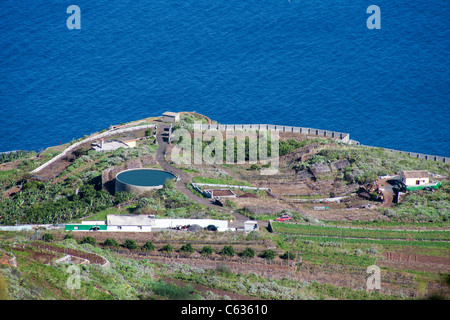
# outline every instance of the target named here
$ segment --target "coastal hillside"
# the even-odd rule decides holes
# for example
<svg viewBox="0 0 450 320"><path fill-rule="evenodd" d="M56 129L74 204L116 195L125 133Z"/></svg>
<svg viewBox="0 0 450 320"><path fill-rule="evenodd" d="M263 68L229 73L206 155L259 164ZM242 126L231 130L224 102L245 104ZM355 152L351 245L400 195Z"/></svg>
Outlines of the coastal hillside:
<svg viewBox="0 0 450 320"><path fill-rule="evenodd" d="M170 126L159 117L148 118L103 130L104 138L96 138L100 133L95 133L68 144L49 148L39 153L23 151L2 155L0 159L0 298L5 299L334 299L420 299L449 297L448 276L450 269L449 241L450 193L450 164L422 159L381 149L349 144L336 139L290 132L280 132L279 165L271 175L262 174L265 169L273 169L273 163L261 161L249 163L250 145L244 143L244 163L231 162L177 164L172 161L171 152L183 142L170 140L172 131L183 127L190 137L194 121L215 122L201 115L186 112L175 126ZM221 232L204 229L171 229L148 232L66 231L64 225L106 221L109 215L164 218L215 219L229 221L230 231ZM159 188L140 193L115 191L115 176L124 169L162 169L172 172L179 178L175 181L168 180ZM383 273L381 290L365 291L367 266L380 267ZM67 288L68 269L74 265L81 267L81 290ZM426 175L428 183L412 189L401 181L407 172ZM214 155L221 146L210 140L202 142L201 149ZM244 223L247 219L258 224L258 230L244 232ZM19 232L18 226L29 226Z"/></svg>

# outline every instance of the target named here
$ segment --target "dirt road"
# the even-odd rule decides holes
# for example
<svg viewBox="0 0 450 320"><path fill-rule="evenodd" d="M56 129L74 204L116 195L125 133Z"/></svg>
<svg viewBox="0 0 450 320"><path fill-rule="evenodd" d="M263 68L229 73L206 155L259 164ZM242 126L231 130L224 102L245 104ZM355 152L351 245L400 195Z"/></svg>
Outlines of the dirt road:
<svg viewBox="0 0 450 320"><path fill-rule="evenodd" d="M158 125L157 136L158 148L156 151L156 161L163 169L179 177L178 181L176 183L176 189L186 195L190 199L208 207L210 207L223 212L230 212L236 219L228 225L232 228L236 227L243 228L243 223L248 220L248 218L240 214L214 204L210 199L201 197L191 192L186 186L186 184L191 183L191 179L190 175L183 171L174 167L166 161L166 154L168 143L170 124L162 124Z"/></svg>

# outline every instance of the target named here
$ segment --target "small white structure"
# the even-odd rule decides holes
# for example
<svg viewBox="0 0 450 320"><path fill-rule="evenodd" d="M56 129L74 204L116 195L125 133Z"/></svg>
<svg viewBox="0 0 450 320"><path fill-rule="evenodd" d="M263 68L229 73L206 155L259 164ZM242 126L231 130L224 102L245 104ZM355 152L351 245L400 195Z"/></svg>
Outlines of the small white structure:
<svg viewBox="0 0 450 320"><path fill-rule="evenodd" d="M100 142L94 143L91 144L92 149L96 150L97 151L112 151L116 150L120 148L130 148L136 147L136 141L135 139L123 140L109 140L107 141L103 139L100 139Z"/></svg>
<svg viewBox="0 0 450 320"><path fill-rule="evenodd" d="M156 225L155 224L155 216L151 215L107 215L107 231L114 231L135 232L144 231L148 232L152 231L152 226Z"/></svg>
<svg viewBox="0 0 450 320"><path fill-rule="evenodd" d="M225 197L236 197L236 194L230 189L210 189L208 190L203 190L202 194L203 193L206 196L210 198L216 198L216 197L220 198Z"/></svg>
<svg viewBox="0 0 450 320"><path fill-rule="evenodd" d="M259 230L258 223L258 222L253 220L249 220L244 222L244 231L246 232L257 231Z"/></svg>
<svg viewBox="0 0 450 320"><path fill-rule="evenodd" d="M417 186L427 184L430 182L429 176L430 178L429 172L425 170L413 170L411 171L402 171L400 175L400 178L403 183L407 186Z"/></svg>
<svg viewBox="0 0 450 320"><path fill-rule="evenodd" d="M139 232L148 232L156 230L176 228L179 227L193 225L198 225L203 228L213 225L217 228L217 231L225 231L229 230L227 220L205 219L155 219L155 216L151 215L107 215L107 231Z"/></svg>
<svg viewBox="0 0 450 320"><path fill-rule="evenodd" d="M168 122L172 123L179 122L180 120L180 115L181 114L177 113L167 111L163 113L162 117L162 121L164 122Z"/></svg>

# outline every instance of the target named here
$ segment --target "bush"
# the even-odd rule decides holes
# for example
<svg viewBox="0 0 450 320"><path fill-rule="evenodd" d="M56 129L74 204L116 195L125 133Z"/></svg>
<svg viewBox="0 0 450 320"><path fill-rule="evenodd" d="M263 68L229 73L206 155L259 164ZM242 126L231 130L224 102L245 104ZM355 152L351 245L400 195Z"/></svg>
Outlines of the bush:
<svg viewBox="0 0 450 320"><path fill-rule="evenodd" d="M232 201L228 199L226 199L225 202L225 207L231 208L234 209L237 207L236 203L235 203Z"/></svg>
<svg viewBox="0 0 450 320"><path fill-rule="evenodd" d="M117 247L119 246L119 244L115 239L109 238L105 240L103 244L104 246L108 246Z"/></svg>
<svg viewBox="0 0 450 320"><path fill-rule="evenodd" d="M74 238L73 234L69 233L65 235L64 240L70 239L74 239Z"/></svg>
<svg viewBox="0 0 450 320"><path fill-rule="evenodd" d="M173 247L169 244L168 244L164 246L160 249L160 251L165 252L171 252L173 251Z"/></svg>
<svg viewBox="0 0 450 320"><path fill-rule="evenodd" d="M200 254L205 255L210 255L214 253L214 251L212 247L210 246L204 246L200 252Z"/></svg>
<svg viewBox="0 0 450 320"><path fill-rule="evenodd" d="M216 270L217 272L223 274L223 275L227 275L231 274L231 270L229 266L228 265L223 263L219 263L218 265L217 263Z"/></svg>
<svg viewBox="0 0 450 320"><path fill-rule="evenodd" d="M244 248L246 249L242 251L239 255L244 258L253 258L255 256L255 252L252 248L248 247L246 248Z"/></svg>
<svg viewBox="0 0 450 320"><path fill-rule="evenodd" d="M185 252L191 253L194 252L194 249L190 243L183 245L180 250L180 251Z"/></svg>
<svg viewBox="0 0 450 320"><path fill-rule="evenodd" d="M42 240L46 242L50 242L54 240L54 236L51 234L47 233L42 236Z"/></svg>
<svg viewBox="0 0 450 320"><path fill-rule="evenodd" d="M275 252L272 250L264 250L264 251L260 256L260 257L265 259L268 260L273 260L275 257Z"/></svg>
<svg viewBox="0 0 450 320"><path fill-rule="evenodd" d="M296 255L294 252L290 251L286 251L284 254L280 255L280 258L286 260L291 260L295 259Z"/></svg>
<svg viewBox="0 0 450 320"><path fill-rule="evenodd" d="M320 243L320 246L325 247L342 247L342 243L332 242L334 241L327 241L329 242L324 242Z"/></svg>
<svg viewBox="0 0 450 320"><path fill-rule="evenodd" d="M143 245L142 249L146 251L154 251L155 249L155 245L152 243L154 242L148 241Z"/></svg>
<svg viewBox="0 0 450 320"><path fill-rule="evenodd" d="M224 246L224 247L221 252L220 254L223 256L234 256L235 252L233 247L231 246Z"/></svg>
<svg viewBox="0 0 450 320"><path fill-rule="evenodd" d="M123 242L123 247L124 247L130 250L134 250L138 248L137 244L136 244L135 240L126 239L124 243Z"/></svg>
<svg viewBox="0 0 450 320"><path fill-rule="evenodd" d="M87 244L96 245L96 241L95 238L94 238L90 236L86 236L82 239L81 243L83 244Z"/></svg>

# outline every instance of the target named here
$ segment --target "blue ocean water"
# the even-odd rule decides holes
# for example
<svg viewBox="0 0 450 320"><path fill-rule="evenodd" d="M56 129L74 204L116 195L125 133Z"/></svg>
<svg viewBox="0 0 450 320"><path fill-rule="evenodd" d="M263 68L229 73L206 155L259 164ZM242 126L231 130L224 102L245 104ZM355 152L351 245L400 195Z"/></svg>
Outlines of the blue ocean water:
<svg viewBox="0 0 450 320"><path fill-rule="evenodd" d="M449 1L357 1L245 0L150 1L130 0L46 0L22 1L0 0L0 151L21 149L36 150L67 142L111 125L161 114L165 111L198 111L222 123L263 123L302 126L350 133L350 137L364 144L450 157L449 137L450 63ZM367 7L376 3L381 9L381 30L370 30L366 27ZM70 30L66 27L67 7L74 4L81 8L81 30Z"/></svg>

